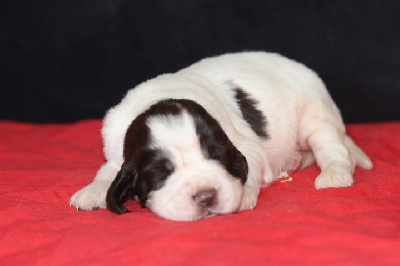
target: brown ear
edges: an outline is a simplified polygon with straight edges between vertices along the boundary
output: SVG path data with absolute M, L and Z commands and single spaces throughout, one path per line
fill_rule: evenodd
M 233 160 L 227 165 L 227 169 L 229 173 L 238 178 L 240 178 L 241 182 L 244 186 L 247 180 L 248 170 L 248 164 L 246 159 L 244 155 L 238 150 L 234 147 L 233 156 Z
M 106 198 L 107 208 L 113 212 L 120 214 L 129 212 L 130 211 L 122 204 L 125 203 L 129 196 L 133 196 L 133 190 L 136 184 L 137 178 L 137 170 L 133 167 L 132 163 L 124 163 L 121 168 L 113 182 L 108 190 Z

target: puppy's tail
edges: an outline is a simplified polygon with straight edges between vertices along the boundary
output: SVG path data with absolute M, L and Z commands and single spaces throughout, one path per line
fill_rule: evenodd
M 350 137 L 346 135 L 345 138 L 344 142 L 346 147 L 350 153 L 350 156 L 357 166 L 361 167 L 361 168 L 369 170 L 373 168 L 373 165 L 369 157 L 362 151 L 360 147 L 358 147 Z

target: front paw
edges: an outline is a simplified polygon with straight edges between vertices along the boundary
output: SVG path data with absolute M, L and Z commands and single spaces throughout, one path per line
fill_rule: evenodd
M 255 189 L 247 188 L 245 188 L 244 191 L 241 205 L 239 211 L 250 210 L 254 210 L 252 209 L 256 206 L 258 198 L 259 190 Z
M 82 189 L 78 191 L 71 197 L 70 202 L 70 206 L 74 206 L 78 210 L 83 210 L 90 211 L 95 210 L 99 208 L 106 208 L 106 197 L 107 193 L 110 183 L 108 182 L 93 182 L 87 186 Z
M 324 170 L 323 170 L 320 175 L 316 178 L 315 183 L 315 185 L 316 189 L 320 189 L 332 187 L 334 188 L 351 186 L 354 182 L 353 176 L 350 172 L 340 168 L 328 168 Z

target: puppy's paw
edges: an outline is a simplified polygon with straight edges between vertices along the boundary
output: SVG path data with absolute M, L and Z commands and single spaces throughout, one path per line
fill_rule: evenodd
M 257 203 L 259 190 L 256 189 L 246 188 L 245 187 L 241 205 L 239 211 L 249 210 L 253 210 Z
M 70 206 L 74 206 L 78 210 L 83 210 L 90 211 L 95 210 L 99 208 L 106 208 L 106 196 L 110 183 L 108 182 L 101 182 L 97 181 L 90 184 L 82 189 L 78 191 L 71 197 L 70 202 Z
M 337 168 L 328 168 L 321 172 L 321 174 L 316 178 L 315 185 L 316 189 L 320 189 L 332 187 L 336 188 L 341 187 L 346 187 L 350 186 L 355 182 L 351 173 L 343 169 Z

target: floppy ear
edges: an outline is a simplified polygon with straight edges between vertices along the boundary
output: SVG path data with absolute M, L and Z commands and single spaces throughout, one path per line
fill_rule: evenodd
M 228 172 L 229 172 L 234 176 L 240 178 L 242 184 L 245 184 L 247 180 L 248 170 L 248 164 L 245 156 L 238 150 L 234 147 L 233 156 L 233 160 L 229 163 L 228 168 Z
M 130 212 L 122 203 L 125 203 L 129 196 L 133 196 L 133 190 L 136 184 L 137 178 L 137 170 L 133 167 L 132 163 L 125 162 L 122 166 L 116 177 L 108 190 L 106 198 L 107 208 L 113 212 L 120 214 Z

